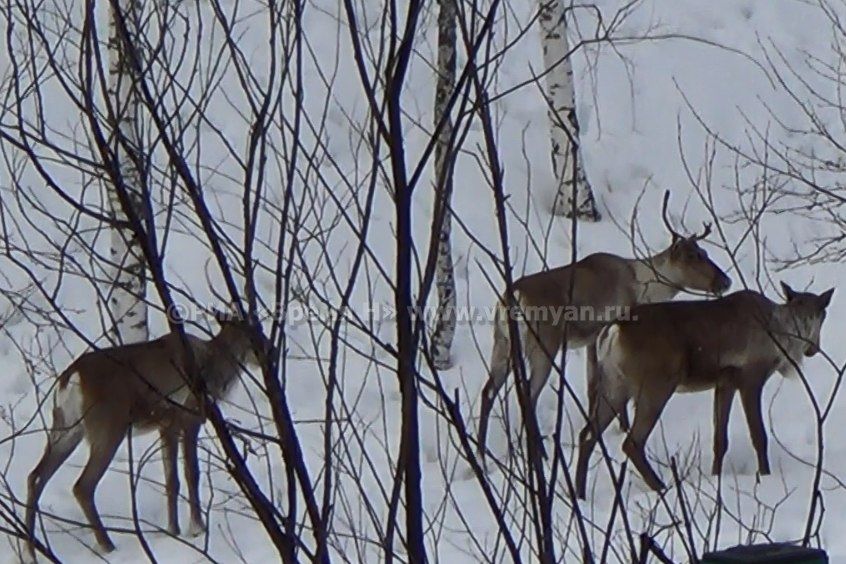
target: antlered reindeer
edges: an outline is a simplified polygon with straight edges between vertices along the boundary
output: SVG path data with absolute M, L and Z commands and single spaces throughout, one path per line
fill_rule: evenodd
M 95 490 L 130 428 L 137 432 L 158 430 L 162 439 L 168 515 L 168 532 L 179 535 L 177 503 L 179 486 L 177 466 L 178 441 L 182 442 L 191 518 L 190 535 L 196 535 L 205 530 L 198 493 L 199 471 L 197 444 L 199 431 L 205 420 L 203 401 L 191 387 L 189 350 L 205 391 L 214 399 L 222 398 L 231 388 L 245 363 L 256 364 L 269 349 L 248 321 L 236 319 L 215 311 L 220 331 L 209 341 L 187 334 L 184 342 L 176 332 L 155 340 L 86 352 L 76 359 L 59 377 L 53 393 L 53 418 L 44 454 L 28 479 L 26 526 L 33 540 L 35 535 L 35 518 L 39 498 L 46 484 L 84 438 L 89 442 L 90 452 L 86 466 L 73 488 L 73 492 L 92 528 L 101 551 L 109 552 L 115 549 L 103 525 L 95 504 Z M 34 560 L 34 548 L 31 542 L 28 550 Z
M 794 374 L 805 356 L 811 356 L 819 352 L 821 327 L 834 290 L 829 290 L 820 295 L 795 291 L 782 282 L 786 303 L 776 304 L 758 292 L 743 290 L 712 301 L 683 301 L 638 306 L 632 310 L 632 319 L 614 322 L 601 331 L 594 346 L 598 360 L 594 378 L 590 421 L 581 432 L 576 477 L 577 494 L 584 499 L 588 461 L 599 437 L 618 412 L 624 411 L 630 398 L 635 402 L 635 419 L 621 448 L 653 490 L 663 490 L 664 484 L 645 458 L 645 444 L 669 398 L 675 393 L 714 389 L 714 455 L 712 473 L 719 476 L 728 444 L 727 427 L 733 396 L 739 390 L 761 476 L 770 473 L 767 451 L 767 436 L 761 412 L 762 390 L 768 378 L 777 371 L 786 376 Z
M 710 225 L 706 225 L 703 234 L 684 237 L 673 230 L 667 218 L 668 192 L 664 196 L 662 215 L 665 224 L 672 237 L 671 245 L 656 255 L 639 259 L 629 259 L 606 253 L 592 254 L 573 264 L 526 276 L 513 282 L 514 297 L 519 308 L 528 313 L 521 326 L 525 354 L 530 367 L 530 395 L 533 406 L 549 376 L 555 357 L 562 348 L 575 349 L 591 344 L 603 326 L 626 308 L 639 304 L 668 300 L 684 289 L 720 294 L 729 288 L 731 280 L 709 257 L 698 243 L 710 234 Z M 478 435 L 478 452 L 484 463 L 489 416 L 496 396 L 511 370 L 511 347 L 508 324 L 508 309 L 503 298 L 498 303 L 494 324 L 494 342 L 491 354 L 489 378 L 483 390 Z M 573 308 L 593 314 L 576 320 L 558 314 Z M 596 361 L 593 347 L 589 347 L 587 358 L 589 381 Z M 627 426 L 625 413 L 620 412 L 621 421 Z

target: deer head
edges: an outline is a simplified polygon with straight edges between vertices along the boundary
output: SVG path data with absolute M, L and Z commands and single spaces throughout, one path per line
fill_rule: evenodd
M 662 218 L 665 225 L 672 236 L 672 242 L 669 248 L 664 253 L 668 260 L 667 275 L 671 282 L 680 287 L 721 295 L 731 286 L 731 279 L 709 257 L 707 251 L 700 246 L 699 241 L 706 239 L 711 232 L 711 224 L 705 223 L 702 234 L 696 234 L 686 237 L 675 231 L 668 220 L 667 209 L 669 198 L 669 190 L 664 195 L 662 211 Z
M 256 366 L 260 366 L 263 360 L 271 353 L 272 347 L 270 341 L 264 336 L 262 332 L 257 330 L 252 322 L 237 313 L 224 312 L 215 308 L 211 313 L 220 326 L 220 330 L 214 339 L 215 345 L 224 349 L 227 354 L 237 362 Z
M 786 299 L 785 310 L 787 314 L 785 320 L 788 324 L 793 337 L 804 340 L 805 344 L 804 353 L 806 357 L 812 357 L 820 351 L 820 337 L 821 327 L 826 315 L 826 309 L 830 303 L 833 294 L 834 288 L 828 290 L 819 295 L 808 292 L 798 292 L 791 288 L 787 283 L 780 282 Z

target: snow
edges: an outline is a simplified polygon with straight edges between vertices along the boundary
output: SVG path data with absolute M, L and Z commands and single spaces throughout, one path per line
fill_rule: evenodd
M 617 36 L 644 39 L 587 45 L 573 57 L 585 164 L 605 221 L 578 226 L 578 256 L 602 250 L 629 256 L 663 249 L 669 239 L 659 219 L 662 192 L 671 189 L 671 217 L 691 231 L 712 220 L 702 199 L 713 198 L 721 229 L 710 237 L 709 253 L 733 277 L 735 286 L 759 287 L 775 299 L 779 280 L 818 292 L 837 285 L 846 268 L 833 262 L 777 270 L 779 262 L 835 229 L 818 218 L 767 214 L 760 221 L 760 247 L 747 233 L 735 184 L 749 189 L 758 171 L 744 168 L 736 178 L 733 154 L 706 134 L 705 126 L 733 146 L 750 150 L 750 131 L 768 131 L 772 139 L 825 153 L 824 143 L 785 132 L 772 115 L 791 125 L 805 123 L 800 111 L 766 66 L 764 54 L 779 51 L 800 72 L 808 55 L 832 58 L 830 26 L 815 4 L 797 1 L 755 2 L 749 0 L 643 0 L 617 30 Z M 526 83 L 543 68 L 538 32 L 518 36 L 519 25 L 533 17 L 535 1 L 512 0 L 495 42 L 499 47 L 516 40 L 499 65 L 491 89 L 508 93 L 494 103 L 505 183 L 509 192 L 511 256 L 517 275 L 570 262 L 570 223 L 549 214 L 554 194 L 545 106 L 537 83 Z M 722 486 L 724 509 L 719 535 L 709 533 L 709 545 L 728 546 L 751 539 L 738 520 L 777 541 L 801 538 L 808 511 L 817 440 L 812 404 L 801 380 L 772 377 L 764 396 L 772 475 L 756 480 L 756 462 L 739 404 L 734 407 Z M 338 359 L 345 434 L 351 438 L 336 500 L 334 530 L 344 542 L 334 548 L 351 559 L 380 560 L 378 547 L 358 545 L 355 534 L 375 538 L 388 510 L 381 490 L 389 490 L 399 441 L 399 393 L 389 357 L 360 332 L 347 327 L 349 344 Z M 310 177 L 321 199 L 302 204 L 309 225 L 331 221 L 340 203 L 363 202 L 369 155 L 360 146 L 358 127 L 366 122 L 368 107 L 353 61 L 343 14 L 336 1 L 320 0 L 305 7 L 304 22 L 310 50 L 304 71 L 307 114 L 319 122 L 324 106 L 329 108 L 321 137 L 335 162 L 322 164 L 323 179 Z M 133 437 L 134 470 L 143 476 L 135 500 L 152 550 L 162 560 L 204 561 L 204 556 L 184 543 L 202 547 L 218 561 L 271 561 L 275 552 L 228 475 L 212 438 L 206 435 L 201 453 L 203 503 L 211 509 L 208 537 L 172 539 L 154 529 L 167 525 L 163 482 L 155 437 Z M 71 331 L 44 332 L 20 315 L 7 324 L 0 345 L 3 366 L 1 439 L 30 423 L 22 437 L 0 443 L 0 466 L 7 465 L 8 495 L 25 499 L 26 477 L 43 450 L 46 412 L 36 413 L 56 373 L 87 345 Z M 427 538 L 432 560 L 475 561 L 492 554 L 496 525 L 443 419 L 426 406 L 421 409 L 423 492 L 429 519 L 443 518 Z M 453 241 L 459 307 L 488 308 L 503 286 L 485 247 L 500 252 L 491 193 L 475 155 L 481 155 L 479 123 L 474 123 L 456 168 Z M 698 522 L 706 527 L 718 484 L 710 475 L 711 394 L 701 393 L 674 397 L 649 443 L 651 458 L 665 481 L 670 479 L 669 459 L 675 456 Z M 323 424 L 329 336 L 318 324 L 296 323 L 291 328 L 285 387 L 311 472 L 317 475 L 323 455 Z M 213 213 L 233 223 L 226 232 L 240 242 L 238 168 L 223 139 L 242 151 L 247 130 L 235 75 L 229 71 L 208 112 L 222 137 L 207 123 L 202 128 L 203 187 L 212 193 Z M 93 537 L 70 490 L 86 458 L 82 447 L 46 488 L 40 504 L 51 547 L 66 563 L 92 559 Z M 835 397 L 825 429 L 824 517 L 819 539 L 833 562 L 846 561 L 842 512 L 846 507 L 843 395 Z M 427 142 L 434 88 L 434 17 L 430 15 L 414 56 L 405 93 L 408 163 L 416 163 Z M 491 339 L 488 323 L 462 324 L 458 327 L 453 353 L 454 368 L 440 374 L 448 389 L 458 389 L 463 416 L 474 427 Z M 367 260 L 368 283 L 358 283 L 351 302 L 366 319 L 366 309 L 392 304 L 393 211 L 389 193 L 379 188 L 368 243 L 380 267 Z M 127 529 L 111 535 L 118 548 L 109 561 L 133 562 L 147 559 L 132 529 L 128 446 L 124 444 L 98 490 L 98 506 L 108 526 Z M 166 270 L 174 283 L 202 304 L 212 304 L 223 285 L 205 248 L 190 235 L 198 228 L 177 220 L 184 232 L 171 234 Z M 351 267 L 354 237 L 345 222 L 323 242 L 307 245 L 304 259 L 323 281 L 320 291 L 336 304 L 340 292 L 326 276 L 331 265 L 343 286 Z M 103 332 L 95 289 L 79 275 L 59 284 L 57 298 L 87 338 L 96 341 Z M 282 504 L 286 498 L 285 470 L 276 448 L 251 442 L 250 464 L 261 486 Z M 259 80 L 267 80 L 262 16 L 256 5 L 241 8 L 239 43 Z M 247 377 L 223 411 L 250 429 L 268 428 L 267 404 Z M 635 531 L 651 516 L 666 525 L 667 513 L 630 468 L 624 491 Z M 599 524 L 607 522 L 613 492 L 606 465 L 593 458 L 584 512 Z M 836 292 L 823 332 L 823 349 L 837 367 L 846 361 L 837 341 L 846 327 L 844 298 Z M 837 371 L 821 355 L 805 362 L 806 383 L 824 407 L 836 386 Z M 497 456 L 505 456 L 520 427 L 516 399 L 509 393 L 507 437 L 496 407 L 488 445 Z M 433 200 L 428 176 L 414 194 L 414 231 L 420 255 L 426 250 Z M 46 104 L 54 127 L 73 132 L 75 113 L 58 91 Z M 571 398 L 564 405 L 564 450 L 569 461 L 582 421 Z M 566 378 L 580 398 L 584 398 L 584 352 L 567 354 Z M 537 412 L 543 434 L 552 435 L 558 402 L 548 385 Z M 622 461 L 619 431 L 608 431 L 605 438 L 617 472 Z M 597 21 L 584 9 L 577 16 L 581 35 L 591 38 Z M 4 274 L 10 287 L 23 288 L 27 277 L 11 264 Z M 394 325 L 383 320 L 375 332 L 384 342 L 394 340 Z M 599 0 L 596 5 L 609 17 L 626 1 Z M 378 2 L 365 2 L 368 24 L 379 24 Z M 272 242 L 278 223 L 267 222 L 260 233 L 261 242 Z M 49 240 L 23 225 L 36 248 L 47 249 Z M 556 520 L 567 527 L 568 503 L 557 502 Z M 266 264 L 273 264 L 274 247 L 259 247 L 256 252 Z M 152 315 L 152 336 L 165 330 L 164 316 Z M 60 214 L 67 209 L 44 191 L 45 203 Z M 637 229 L 633 246 L 628 233 L 636 202 Z M 316 133 L 306 126 L 302 145 L 313 147 Z M 667 553 L 683 559 L 679 534 Z M 7 195 L 11 177 L 0 168 L 0 184 Z M 180 503 L 182 529 L 188 528 L 187 502 Z M 372 515 L 360 504 L 365 493 L 375 504 Z M 611 557 L 626 559 L 622 533 L 613 542 L 624 551 Z M 831 85 L 806 75 L 830 97 Z M 725 251 L 744 236 L 733 261 Z M 81 190 L 79 178 L 60 172 L 70 185 Z M 9 70 L 7 54 L 0 56 L 0 77 Z M 503 490 L 503 476 L 493 473 L 494 488 Z M 473 543 L 468 528 L 483 542 L 482 550 Z M 666 496 L 669 506 L 678 506 L 674 491 Z M 222 41 L 218 38 L 203 47 L 211 52 Z M 567 562 L 578 557 L 558 546 Z M 270 177 L 266 184 L 281 186 L 281 177 Z M 84 248 L 71 248 L 84 264 Z M 332 82 L 327 88 L 316 67 Z M 261 290 L 273 291 L 269 277 Z M 33 374 L 24 359 L 36 361 Z

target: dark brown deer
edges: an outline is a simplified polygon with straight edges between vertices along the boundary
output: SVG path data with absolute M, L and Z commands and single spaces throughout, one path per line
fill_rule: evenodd
M 220 324 L 220 331 L 209 341 L 187 334 L 185 342 L 175 332 L 152 341 L 87 352 L 78 357 L 59 377 L 53 393 L 52 424 L 43 456 L 29 476 L 26 518 L 26 525 L 31 538 L 35 539 L 35 519 L 39 498 L 46 484 L 85 437 L 91 450 L 86 466 L 73 488 L 73 492 L 93 530 L 100 549 L 108 553 L 115 548 L 103 525 L 95 504 L 95 490 L 128 431 L 141 432 L 158 430 L 162 441 L 168 515 L 168 531 L 175 536 L 180 533 L 177 507 L 179 484 L 177 473 L 178 442 L 182 442 L 191 518 L 189 533 L 193 536 L 205 530 L 198 493 L 199 471 L 197 444 L 199 431 L 205 420 L 201 400 L 194 390 L 203 388 L 214 399 L 222 398 L 231 388 L 245 363 L 257 364 L 261 355 L 269 350 L 248 322 L 216 312 L 215 316 Z M 192 389 L 189 371 L 191 362 L 184 342 L 188 346 L 203 386 Z M 34 546 L 29 544 L 30 555 L 34 559 Z
M 667 218 L 668 192 L 664 198 L 662 216 L 667 228 L 672 235 L 672 243 L 662 252 L 647 258 L 629 259 L 606 253 L 592 254 L 573 264 L 519 278 L 513 285 L 515 300 L 523 321 L 520 325 L 524 354 L 528 360 L 530 375 L 530 399 L 534 406 L 550 374 L 555 357 L 562 348 L 575 349 L 591 344 L 603 326 L 636 304 L 669 300 L 684 289 L 720 294 L 729 288 L 731 280 L 709 257 L 698 243 L 710 234 L 710 225 L 706 225 L 703 234 L 684 237 L 673 230 Z M 489 417 L 496 396 L 511 371 L 511 347 L 508 323 L 509 312 L 503 297 L 498 303 L 494 323 L 494 341 L 490 359 L 490 374 L 482 393 L 478 440 L 478 456 L 484 462 Z M 589 381 L 596 361 L 593 347 L 589 347 L 587 358 Z M 620 413 L 621 422 L 627 427 L 626 413 Z
M 829 290 L 820 295 L 795 291 L 783 282 L 786 304 L 776 304 L 758 292 L 743 290 L 717 300 L 673 302 L 638 306 L 632 310 L 632 319 L 618 321 L 603 328 L 594 345 L 598 359 L 590 420 L 581 433 L 576 476 L 577 494 L 584 499 L 588 461 L 598 439 L 617 413 L 625 409 L 629 400 L 634 399 L 635 417 L 622 449 L 653 490 L 663 490 L 664 484 L 645 458 L 645 444 L 669 398 L 676 392 L 690 392 L 714 389 L 714 453 L 712 473 L 719 476 L 728 444 L 728 420 L 734 394 L 739 390 L 761 476 L 770 474 L 766 434 L 761 411 L 762 390 L 768 378 L 777 371 L 786 376 L 795 374 L 804 356 L 811 356 L 819 352 L 821 327 L 834 290 Z

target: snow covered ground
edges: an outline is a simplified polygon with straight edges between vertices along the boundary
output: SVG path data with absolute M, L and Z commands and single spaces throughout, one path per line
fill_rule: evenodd
M 601 250 L 632 256 L 629 221 L 638 202 L 636 247 L 639 255 L 665 247 L 669 239 L 659 218 L 662 192 L 671 189 L 671 216 L 692 231 L 713 220 L 685 170 L 710 187 L 721 231 L 711 236 L 710 254 L 734 278 L 735 288 L 746 285 L 777 299 L 778 280 L 818 292 L 837 285 L 846 268 L 833 262 L 778 269 L 779 261 L 814 247 L 813 238 L 838 233 L 821 213 L 764 215 L 760 220 L 759 245 L 746 235 L 748 224 L 736 216 L 742 208 L 736 185 L 749 190 L 761 172 L 750 166 L 737 172 L 735 155 L 718 143 L 706 180 L 704 167 L 710 158 L 707 127 L 728 143 L 750 149 L 749 130 L 769 131 L 771 139 L 825 154 L 827 146 L 786 132 L 782 124 L 804 124 L 800 110 L 767 68 L 764 50 L 784 56 L 775 66 L 802 70 L 808 55 L 840 65 L 831 49 L 831 25 L 816 4 L 797 1 L 714 0 L 643 0 L 617 32 L 624 42 L 588 45 L 574 57 L 585 163 L 605 221 L 578 226 L 578 256 Z M 570 222 L 550 215 L 553 194 L 545 105 L 537 84 L 522 85 L 542 68 L 538 33 L 517 37 L 517 24 L 531 19 L 536 2 L 511 0 L 497 44 L 517 40 L 499 66 L 493 92 L 510 92 L 495 102 L 500 152 L 509 194 L 512 259 L 518 274 L 570 262 Z M 727 515 L 722 519 L 719 547 L 748 540 L 746 526 L 769 531 L 772 540 L 794 540 L 803 536 L 818 445 L 812 404 L 801 381 L 774 377 L 764 391 L 773 473 L 756 483 L 756 461 L 739 406 L 734 407 L 722 493 Z M 445 525 L 428 536 L 433 560 L 474 561 L 494 554 L 491 546 L 473 544 L 468 527 L 484 544 L 496 529 L 476 483 L 446 437 L 445 423 L 426 407 L 422 411 L 423 492 L 430 518 L 441 517 Z M 52 376 L 42 365 L 37 373 L 38 395 L 20 349 L 60 369 L 86 346 L 68 332 L 67 343 L 34 343 L 35 329 L 24 317 L 10 321 L 0 342 L 3 368 L 0 436 L 9 436 L 35 416 L 26 435 L 0 445 L 9 495 L 25 497 L 26 476 L 43 449 L 43 416 L 34 415 Z M 327 141 L 340 169 L 352 172 L 364 156 L 354 153 L 356 133 L 349 123 L 364 121 L 367 107 L 347 46 L 349 39 L 337 2 L 321 1 L 307 5 L 303 22 L 315 54 L 305 74 L 308 112 L 319 117 L 328 98 Z M 335 530 L 342 535 L 373 535 L 372 523 L 357 504 L 358 486 L 371 493 L 392 479 L 384 444 L 395 455 L 398 442 L 399 394 L 393 372 L 350 351 L 343 355 L 343 392 L 376 469 L 360 468 L 361 477 L 340 476 L 347 504 L 337 507 Z M 209 436 L 204 460 L 203 497 L 213 511 L 207 539 L 177 540 L 152 531 L 146 539 L 161 561 L 201 561 L 205 558 L 182 542 L 208 542 L 207 554 L 219 561 L 270 561 L 274 551 L 258 524 L 242 514 L 245 507 Z M 499 249 L 491 194 L 473 157 L 466 153 L 457 164 L 453 208 L 460 221 L 454 232 L 459 306 L 490 307 L 501 287 L 483 248 Z M 717 486 L 710 472 L 711 394 L 677 396 L 670 403 L 650 443 L 652 457 L 664 477 L 669 479 L 669 458 L 676 455 L 685 481 L 704 492 L 693 500 L 696 519 L 705 528 Z M 291 356 L 287 365 L 287 391 L 310 466 L 318 468 L 323 446 L 322 427 L 312 421 L 323 417 L 322 363 L 312 358 L 325 350 L 326 338 L 315 349 L 309 324 L 292 326 Z M 49 484 L 41 503 L 52 548 L 65 562 L 92 559 L 92 536 L 69 489 L 86 457 L 82 448 Z M 846 561 L 842 511 L 846 511 L 843 394 L 838 395 L 824 429 L 824 516 L 819 540 L 834 562 Z M 454 367 L 440 376 L 461 394 L 464 417 L 476 416 L 491 337 L 488 323 L 461 324 L 453 350 Z M 419 40 L 406 89 L 409 161 L 414 163 L 428 137 L 414 122 L 432 123 L 434 31 L 434 15 L 427 17 L 428 34 Z M 142 470 L 136 509 L 150 529 L 166 522 L 161 470 L 152 437 L 133 441 L 134 459 L 151 456 Z M 177 233 L 171 244 L 168 272 L 203 303 L 211 303 L 204 250 Z M 98 505 L 109 526 L 132 528 L 126 444 L 99 488 Z M 93 338 L 101 331 L 90 284 L 72 280 L 63 284 L 58 300 Z M 388 193 L 379 192 L 369 244 L 387 272 L 393 268 L 392 211 Z M 639 531 L 650 517 L 665 525 L 666 513 L 648 514 L 657 499 L 631 471 L 625 487 L 634 530 Z M 845 328 L 846 297 L 837 290 L 823 332 L 823 349 L 838 367 L 846 362 L 838 341 Z M 591 466 L 587 514 L 605 524 L 611 504 L 611 481 L 602 464 Z M 808 383 L 819 403 L 826 405 L 836 384 L 837 371 L 819 356 L 804 365 Z M 275 495 L 284 496 L 284 471 L 272 449 L 257 449 L 251 466 Z M 426 246 L 433 198 L 427 181 L 416 192 L 414 227 L 419 249 Z M 221 201 L 217 214 L 237 220 L 237 193 L 222 173 L 212 171 L 205 180 Z M 349 233 L 342 228 L 329 240 L 328 257 L 342 279 L 349 266 Z M 389 281 L 375 276 L 372 287 L 359 284 L 352 304 L 390 304 Z M 118 550 L 107 558 L 112 562 L 146 559 L 134 534 L 114 534 Z M 249 425 L 267 424 L 248 414 L 249 384 L 226 406 L 226 414 Z M 539 419 L 543 433 L 552 434 L 557 406 L 551 385 L 540 399 Z M 569 352 L 566 373 L 578 394 L 584 397 L 583 352 Z M 568 400 L 563 437 L 568 461 L 582 423 Z M 495 453 L 506 454 L 509 440 L 497 419 L 488 445 Z M 256 61 L 263 61 L 262 38 L 245 34 L 240 40 Z M 232 139 L 242 140 L 246 134 L 235 117 L 221 120 Z M 614 460 L 623 462 L 618 431 L 605 434 Z M 314 65 L 338 69 L 328 90 L 314 71 Z M 225 171 L 222 149 L 213 144 L 204 157 Z M 515 398 L 509 398 L 511 442 L 519 425 Z M 599 0 L 596 4 L 609 17 L 625 2 Z M 588 37 L 596 21 L 582 11 L 579 32 Z M 219 98 L 210 112 L 222 117 L 236 110 Z M 342 193 L 340 174 L 327 166 L 327 181 Z M 475 128 L 465 145 L 475 153 L 482 136 Z M 378 332 L 383 339 L 392 340 L 394 327 L 386 322 Z M 555 517 L 566 524 L 570 512 L 562 501 Z M 351 341 L 368 352 L 373 345 L 353 333 Z M 830 96 L 833 86 L 804 74 Z M 153 335 L 164 331 L 164 318 L 154 318 Z M 679 545 L 667 548 L 674 559 L 685 557 Z M 241 22 L 245 30 L 261 15 L 258 11 Z M 11 269 L 9 284 L 21 284 L 22 275 Z M 8 194 L 5 176 L 0 173 L 0 187 Z M 560 548 L 567 562 L 578 557 Z M 12 550 L 2 560 L 15 561 Z

